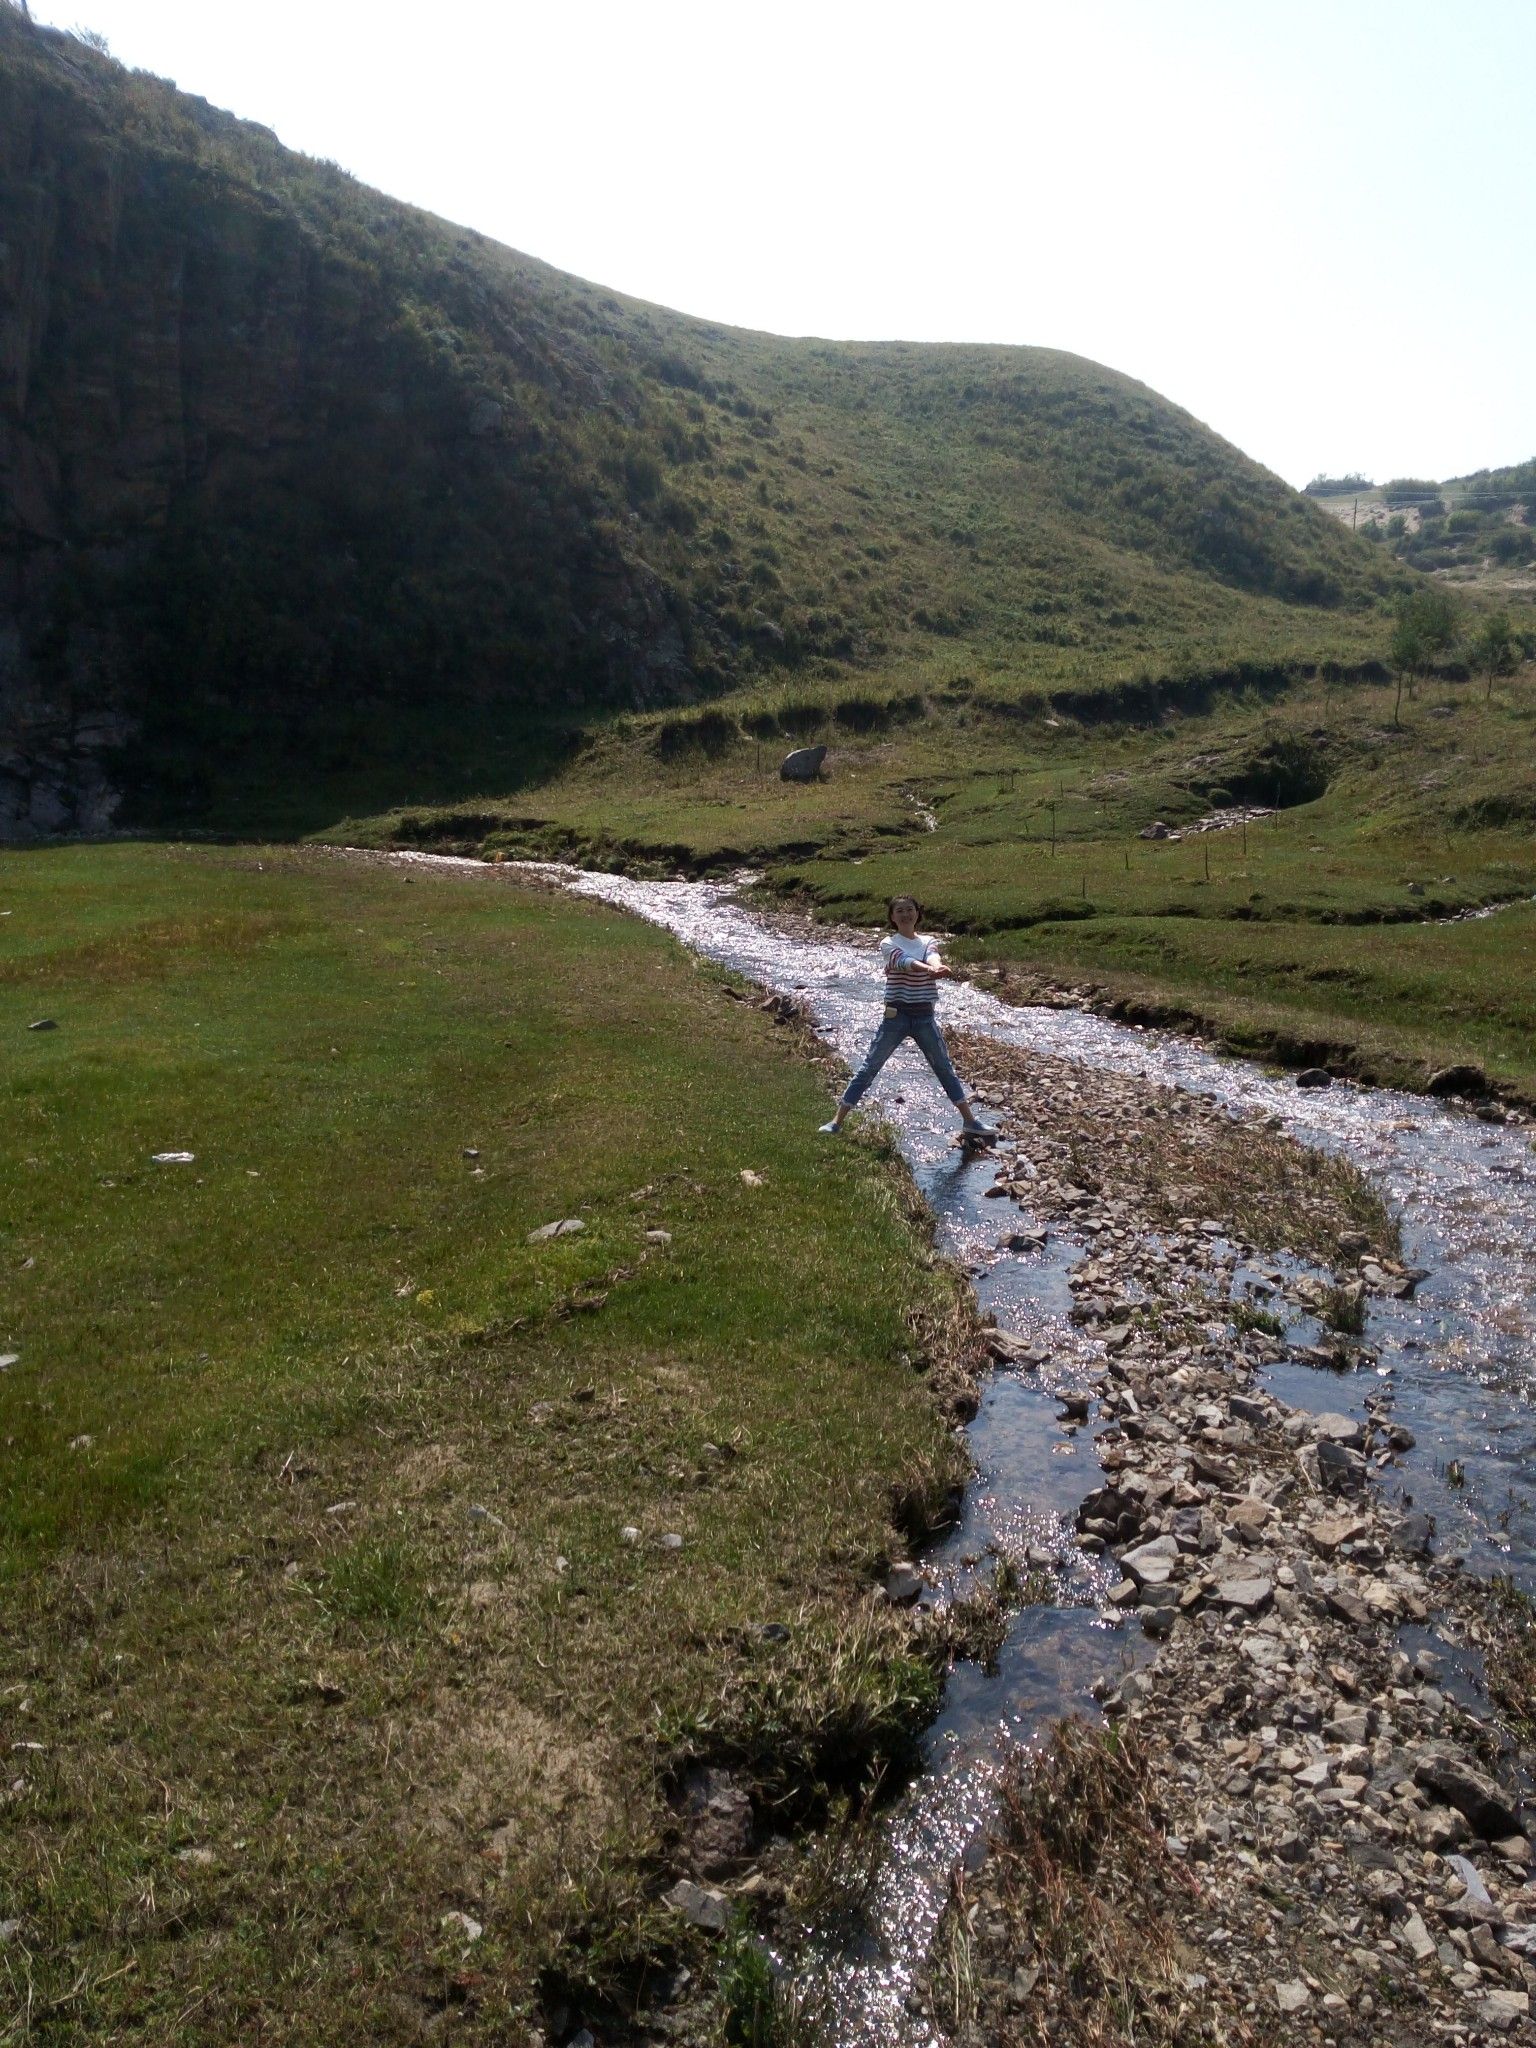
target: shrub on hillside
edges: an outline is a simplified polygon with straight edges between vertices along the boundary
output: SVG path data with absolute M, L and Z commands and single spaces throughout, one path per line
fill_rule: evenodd
M 1416 505 L 1439 501 L 1440 485 L 1427 479 L 1397 478 L 1389 481 L 1381 487 L 1383 499 L 1389 507 Z
M 726 751 L 740 735 L 735 720 L 717 710 L 709 710 L 695 716 L 668 718 L 659 725 L 653 744 L 654 751 L 662 760 L 674 760 L 695 752 L 714 757 Z

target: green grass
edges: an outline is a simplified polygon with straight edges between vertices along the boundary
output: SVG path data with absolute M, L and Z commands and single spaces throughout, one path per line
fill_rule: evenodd
M 12 856 L 0 883 L 0 1027 L 7 1044 L 0 1347 L 21 1357 L 0 1379 L 1 1702 L 8 1752 L 0 1900 L 24 1930 L 0 1951 L 9 2007 L 0 2038 L 407 2042 L 450 2006 L 460 2038 L 498 2042 L 547 1981 L 615 1984 L 680 1938 L 653 1902 L 671 1859 L 661 1773 L 682 1738 L 771 1774 L 778 1725 L 814 1754 L 814 1710 L 857 1728 L 870 1771 L 901 1750 L 933 1693 L 896 1624 L 871 1630 L 855 1597 L 890 1549 L 892 1500 L 952 1477 L 955 1452 L 911 1361 L 942 1354 L 959 1311 L 956 1285 L 914 1239 L 905 1185 L 876 1148 L 817 1143 L 827 1084 L 793 1039 L 636 920 L 493 880 L 372 869 L 319 853 L 129 845 Z M 438 1925 L 450 1909 L 484 1923 L 471 1955 Z M 530 1247 L 530 1229 L 579 1214 L 584 1233 Z M 789 1625 L 782 1661 L 759 1634 L 768 1620 Z

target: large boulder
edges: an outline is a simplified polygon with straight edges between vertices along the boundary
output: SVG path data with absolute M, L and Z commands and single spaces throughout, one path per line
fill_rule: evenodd
M 781 764 L 780 771 L 781 779 L 788 781 L 811 782 L 819 779 L 822 765 L 828 749 L 824 744 L 798 749 L 787 755 Z

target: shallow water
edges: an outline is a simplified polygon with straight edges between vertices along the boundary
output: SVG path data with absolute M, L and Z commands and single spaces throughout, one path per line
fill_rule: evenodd
M 1301 1141 L 1348 1155 L 1401 1213 L 1406 1262 L 1428 1271 L 1412 1302 L 1371 1300 L 1367 1335 L 1377 1366 L 1345 1376 L 1291 1361 L 1271 1368 L 1265 1382 L 1295 1406 L 1359 1412 L 1366 1392 L 1394 1389 L 1394 1420 L 1413 1429 L 1418 1447 L 1382 1477 L 1390 1493 L 1436 1515 L 1440 1549 L 1464 1552 L 1469 1568 L 1536 1580 L 1536 1157 L 1525 1129 L 1490 1125 L 1423 1098 L 1341 1084 L 1315 1092 L 1174 1036 L 1073 1011 L 1013 1007 L 974 987 L 950 984 L 941 1001 L 948 1022 L 1026 1049 L 1200 1093 L 1238 1110 L 1275 1115 Z M 893 1809 L 867 1940 L 856 1951 L 795 1959 L 832 1988 L 837 2038 L 849 2048 L 926 2048 L 933 2036 L 906 2005 L 947 1894 L 950 1872 L 986 1824 L 1001 1755 L 1070 1709 L 1089 1710 L 1092 1679 L 1144 1654 L 1143 1637 L 1100 1618 L 1104 1573 L 1074 1548 L 1070 1515 L 1099 1474 L 1089 1441 L 1058 1422 L 1052 1391 L 1077 1382 L 1102 1347 L 1070 1322 L 1066 1273 L 1084 1248 L 1071 1232 L 1053 1228 L 1043 1249 L 1014 1255 L 997 1242 L 1027 1220 L 1014 1205 L 982 1198 L 992 1173 L 952 1149 L 953 1113 L 910 1044 L 889 1063 L 867 1102 L 892 1124 L 937 1222 L 940 1247 L 972 1272 L 980 1300 L 1004 1327 L 1041 1338 L 1052 1359 L 1037 1375 L 996 1370 L 967 1436 L 977 1470 L 959 1525 L 929 1558 L 944 1586 L 960 1585 L 995 1552 L 1048 1576 L 1051 1597 L 1020 1612 L 995 1671 L 957 1670 L 925 1747 L 926 1772 Z M 542 865 L 537 872 L 666 926 L 691 948 L 773 990 L 802 997 L 823 1036 L 855 1062 L 881 1013 L 874 943 L 790 936 L 737 901 L 733 883 L 644 881 Z M 1293 1314 L 1287 1334 L 1308 1342 L 1316 1326 Z

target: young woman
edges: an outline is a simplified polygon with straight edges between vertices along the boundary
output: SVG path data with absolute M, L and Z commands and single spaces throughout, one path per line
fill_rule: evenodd
M 893 933 L 882 941 L 879 949 L 885 972 L 885 1015 L 860 1067 L 845 1090 L 832 1120 L 820 1127 L 823 1134 L 838 1135 L 848 1112 L 858 1103 L 889 1058 L 908 1036 L 915 1040 L 949 1098 L 963 1113 L 962 1133 L 990 1139 L 995 1133 L 975 1115 L 975 1107 L 956 1073 L 936 1019 L 938 980 L 953 977 L 933 940 L 916 932 L 921 908 L 911 896 L 897 896 L 887 906 Z

